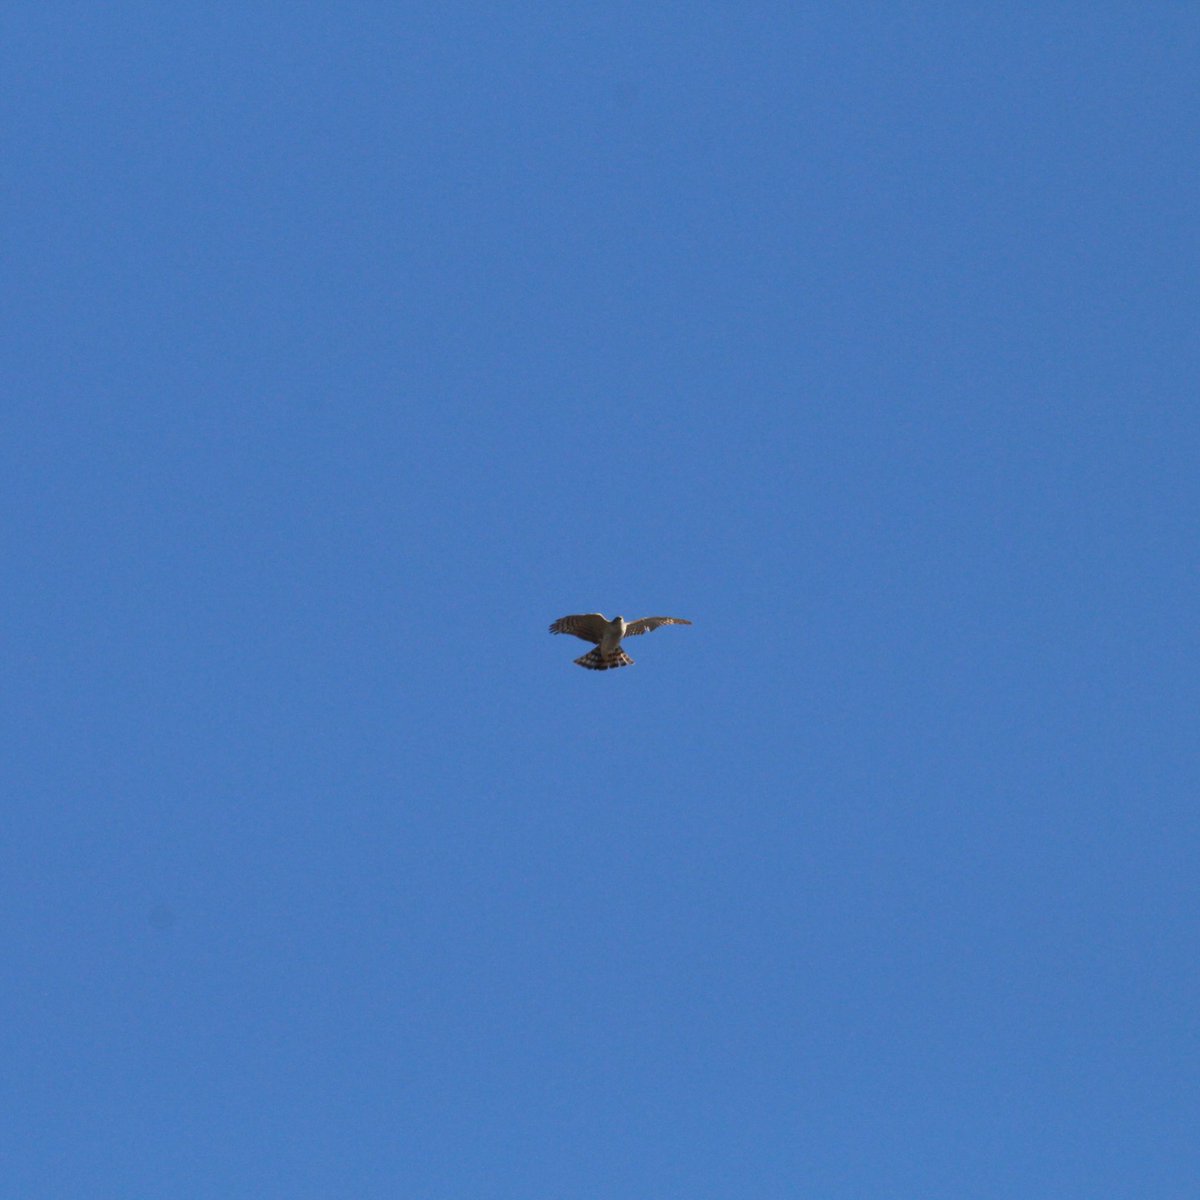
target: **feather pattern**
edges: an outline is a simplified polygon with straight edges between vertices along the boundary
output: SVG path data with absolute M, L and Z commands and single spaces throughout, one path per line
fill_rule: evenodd
M 664 625 L 692 625 L 691 621 L 679 618 L 659 616 L 643 618 L 628 623 L 625 632 L 625 637 L 638 636 L 652 631 Z

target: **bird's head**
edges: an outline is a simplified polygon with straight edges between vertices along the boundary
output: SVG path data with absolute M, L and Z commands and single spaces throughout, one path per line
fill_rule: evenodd
M 621 623 L 625 622 L 623 616 L 618 615 L 613 618 L 614 622 Z

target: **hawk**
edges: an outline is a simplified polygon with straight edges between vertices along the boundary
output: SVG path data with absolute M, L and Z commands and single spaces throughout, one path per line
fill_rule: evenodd
M 621 615 L 609 621 L 600 613 L 567 615 L 548 626 L 551 634 L 570 634 L 586 641 L 596 644 L 596 648 L 574 661 L 577 665 L 594 670 L 604 670 L 630 665 L 634 662 L 621 646 L 622 638 L 648 633 L 664 625 L 692 625 L 690 621 L 679 618 L 658 616 L 643 618 L 627 623 Z

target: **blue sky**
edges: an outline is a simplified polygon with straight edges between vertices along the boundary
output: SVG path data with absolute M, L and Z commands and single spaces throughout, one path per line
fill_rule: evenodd
M 0 489 L 4 503 L 2 944 L 3 1192 L 41 1198 L 783 1198 L 1193 1197 L 1200 1171 L 1197 637 L 1200 14 L 1192 5 L 10 5 L 0 17 L 5 217 Z M 546 636 L 554 617 L 593 610 L 694 620 L 633 642 L 634 669 L 594 674 L 571 665 L 583 643 Z

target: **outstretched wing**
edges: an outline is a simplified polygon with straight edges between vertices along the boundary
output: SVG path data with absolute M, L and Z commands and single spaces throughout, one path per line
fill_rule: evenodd
M 661 626 L 668 625 L 692 625 L 691 621 L 679 618 L 656 616 L 639 619 L 628 623 L 625 632 L 625 637 L 636 636 L 655 630 Z
M 591 643 L 598 644 L 608 623 L 602 613 L 569 615 L 557 620 L 548 627 L 551 634 L 570 634 Z

